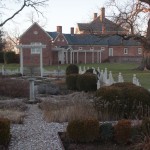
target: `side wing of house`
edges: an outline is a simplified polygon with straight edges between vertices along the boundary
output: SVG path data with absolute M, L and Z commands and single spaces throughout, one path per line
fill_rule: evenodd
M 51 46 L 51 42 L 52 38 L 45 31 L 45 30 L 36 23 L 34 23 L 24 32 L 20 38 L 20 44 L 24 45 L 37 44 L 41 44 L 46 45 L 46 48 L 43 48 L 42 53 L 43 65 L 51 65 L 53 61 L 52 54 Z M 40 52 L 38 48 L 33 48 L 31 49 L 27 48 L 23 48 L 23 62 L 25 66 L 31 66 L 29 65 L 39 66 L 40 62 Z

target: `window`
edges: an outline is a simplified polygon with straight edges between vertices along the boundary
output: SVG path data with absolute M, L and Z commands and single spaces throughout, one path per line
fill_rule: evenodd
M 128 54 L 128 48 L 124 48 L 124 54 Z
M 138 54 L 142 54 L 142 48 L 138 48 Z
M 31 50 L 31 54 L 40 54 L 41 50 L 41 48 L 37 47 L 32 47 Z M 41 45 L 41 43 L 37 42 L 33 43 L 30 44 L 32 45 Z
M 79 50 L 82 50 L 82 47 L 79 47 Z
M 109 48 L 109 56 L 113 56 L 113 48 Z
M 62 39 L 62 43 L 63 42 L 66 40 Z
M 57 41 L 60 41 L 60 38 L 58 38 Z
M 94 50 L 94 47 L 90 47 L 90 50 Z
M 103 47 L 101 47 L 101 50 L 105 50 L 105 48 Z

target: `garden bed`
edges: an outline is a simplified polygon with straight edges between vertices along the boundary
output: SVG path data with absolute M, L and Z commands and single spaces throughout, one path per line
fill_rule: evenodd
M 94 141 L 95 142 L 83 143 L 76 143 L 70 140 L 67 135 L 66 132 L 59 132 L 58 134 L 62 143 L 62 145 L 64 148 L 64 150 L 129 150 L 133 149 L 133 145 L 129 143 L 130 144 L 125 145 L 121 145 L 111 142 L 107 143 L 103 143 L 98 140 Z

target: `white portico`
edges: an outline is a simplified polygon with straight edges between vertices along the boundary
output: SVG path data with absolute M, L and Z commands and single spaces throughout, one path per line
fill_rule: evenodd
M 27 45 L 23 45 L 21 44 L 16 47 L 19 48 L 20 54 L 20 72 L 23 76 L 24 70 L 23 72 L 24 68 L 23 70 L 24 65 L 23 60 L 23 52 L 25 48 L 31 49 L 30 50 L 30 51 L 34 49 L 34 50 L 38 50 L 38 51 L 40 55 L 40 67 L 41 77 L 43 77 L 43 57 L 42 52 L 43 48 L 46 48 L 46 45 L 42 45 L 41 43 L 39 44 L 35 44 Z
M 54 48 L 51 50 L 59 52 L 58 53 L 58 63 L 60 60 L 61 64 L 70 64 L 68 63 L 72 64 L 77 63 L 77 64 L 81 62 L 78 61 L 81 60 L 81 56 L 79 55 L 85 56 L 82 59 L 83 63 L 87 64 L 85 63 L 89 62 L 87 60 L 88 55 L 90 55 L 91 59 L 91 63 L 96 63 L 94 62 L 101 63 L 101 54 L 104 50 L 105 49 L 95 50 L 74 50 L 71 48 L 66 48 L 68 49 L 62 48 Z

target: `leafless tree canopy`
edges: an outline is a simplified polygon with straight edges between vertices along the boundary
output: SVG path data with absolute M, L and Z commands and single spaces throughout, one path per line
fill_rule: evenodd
M 41 14 L 42 16 L 42 12 L 40 11 L 40 7 L 44 7 L 49 0 L 16 0 L 12 2 L 19 4 L 19 6 L 17 10 L 15 10 L 15 12 L 3 20 L 1 20 L 0 25 L 0 27 L 4 26 L 9 20 L 11 20 L 17 15 L 26 7 L 30 7 L 34 9 L 37 13 L 37 14 Z M 0 13 L 1 17 L 3 14 L 2 9 L 3 11 L 7 10 L 7 7 L 5 3 L 7 0 L 0 0 Z M 11 5 L 12 0 L 10 3 Z

